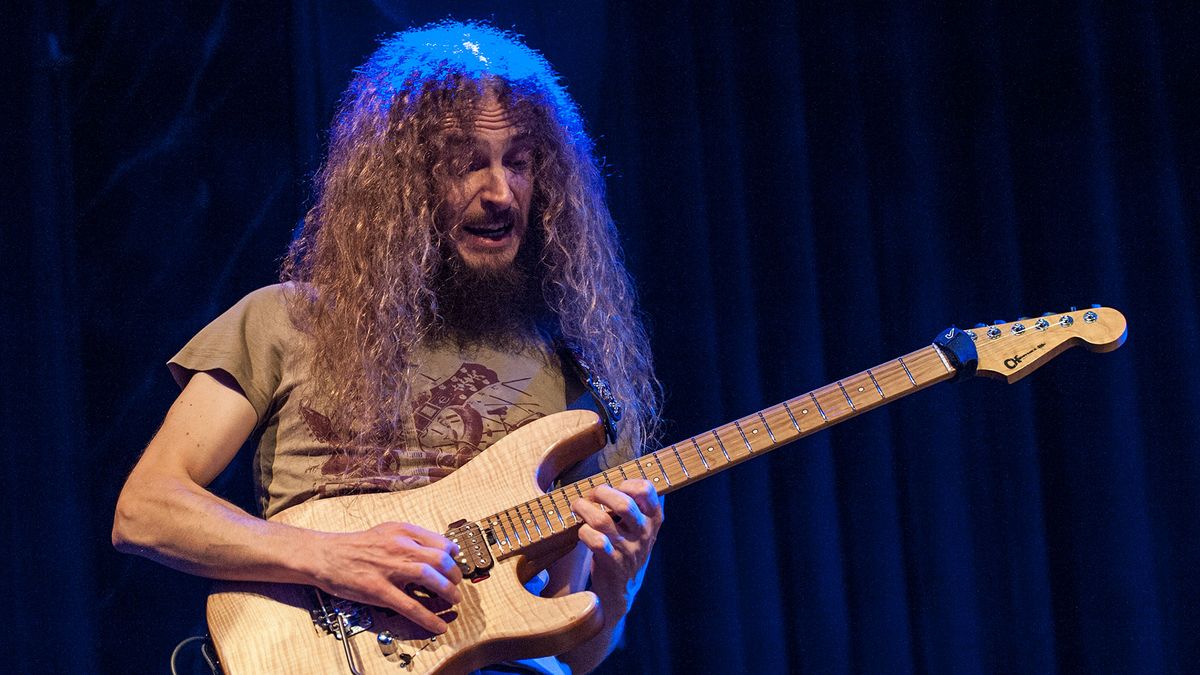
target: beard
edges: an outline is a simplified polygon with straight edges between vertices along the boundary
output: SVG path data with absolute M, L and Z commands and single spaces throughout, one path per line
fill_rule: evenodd
M 543 237 L 538 227 L 529 227 L 512 263 L 500 268 L 474 267 L 466 263 L 449 241 L 443 244 L 444 263 L 435 278 L 434 285 L 440 315 L 433 336 L 437 341 L 446 341 L 461 349 L 484 346 L 499 349 L 510 349 L 523 347 L 551 317 L 541 292 L 542 272 L 541 256 Z

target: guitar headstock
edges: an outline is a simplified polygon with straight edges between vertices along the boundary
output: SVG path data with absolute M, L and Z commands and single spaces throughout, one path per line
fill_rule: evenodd
M 1095 306 L 1089 309 L 1058 313 L 1048 313 L 1038 317 L 990 325 L 982 325 L 963 331 L 973 341 L 978 360 L 976 373 L 1012 383 L 1028 375 L 1058 354 L 1074 345 L 1081 345 L 1091 351 L 1104 352 L 1115 350 L 1123 344 L 1127 336 L 1127 322 L 1120 312 L 1111 308 Z

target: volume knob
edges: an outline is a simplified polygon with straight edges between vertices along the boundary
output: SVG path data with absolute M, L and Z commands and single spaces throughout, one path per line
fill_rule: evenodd
M 394 654 L 398 651 L 398 646 L 395 641 L 393 635 L 387 630 L 380 632 L 377 636 L 377 643 L 384 656 L 390 656 Z

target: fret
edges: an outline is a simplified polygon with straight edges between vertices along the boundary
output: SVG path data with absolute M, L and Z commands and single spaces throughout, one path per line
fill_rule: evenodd
M 790 423 L 788 413 L 783 406 L 775 406 L 761 412 L 760 416 L 763 420 L 773 445 L 782 445 L 797 439 L 801 436 L 799 430 Z
M 878 393 L 881 400 L 885 399 L 885 395 L 879 383 L 870 369 L 867 369 L 866 373 L 870 379 L 875 388 Z
M 710 467 L 704 454 L 696 440 L 694 436 L 690 440 L 698 456 L 703 464 L 705 471 L 710 470 Z
M 820 414 L 821 417 L 824 422 L 828 422 L 828 417 L 824 411 L 820 403 L 817 399 L 814 393 L 810 392 L 808 395 L 810 398 L 816 409 Z
M 851 400 L 856 411 L 861 411 L 872 407 L 878 404 L 880 400 L 876 397 L 871 380 L 863 373 L 841 380 L 841 385 L 846 396 Z
M 913 377 L 911 372 L 908 367 L 905 363 L 903 357 L 896 359 L 900 365 L 903 369 L 909 380 L 914 387 L 918 386 L 916 381 Z
M 553 522 L 550 517 L 549 513 L 546 509 L 545 505 L 540 497 L 534 501 L 538 506 L 544 519 L 547 523 L 549 529 L 552 534 L 555 532 L 553 528 Z
M 644 472 L 648 469 L 650 472 L 647 476 L 650 481 L 656 484 L 660 483 L 664 476 L 660 468 L 656 476 L 654 470 L 657 459 L 654 453 L 646 456 L 642 459 L 641 466 Z
M 538 520 L 534 514 L 531 506 L 527 502 L 525 505 L 527 512 L 528 510 L 529 517 L 524 519 L 524 525 L 527 527 L 532 524 L 540 540 L 544 538 L 543 534 L 538 523 Z M 518 505 L 517 512 L 519 517 L 521 517 L 520 508 Z
M 948 373 L 954 373 L 956 372 L 949 362 L 946 358 L 941 348 L 935 345 L 934 344 L 933 349 L 940 360 L 942 364 Z
M 678 462 L 672 461 L 671 446 L 655 453 L 657 460 L 662 467 L 669 486 L 678 483 L 687 483 L 690 479 L 690 472 Z
M 584 499 L 584 494 L 581 489 L 578 482 L 571 484 L 576 490 L 580 499 Z M 591 482 L 590 477 L 588 480 L 590 484 Z
M 764 429 L 766 430 L 772 444 L 775 444 L 776 442 L 775 436 L 768 423 L 766 418 L 762 412 L 758 412 L 758 418 L 762 421 Z
M 611 487 L 615 487 L 612 481 L 608 475 L 608 470 L 603 470 L 600 475 L 603 481 L 603 483 Z
M 899 363 L 893 361 L 878 367 L 875 371 L 882 389 L 886 392 L 888 396 L 901 395 L 914 391 L 914 386 Z
M 807 434 L 819 429 L 827 422 L 820 413 L 811 394 L 807 394 L 789 401 L 789 408 L 794 414 L 795 418 L 799 424 L 801 433 Z
M 738 420 L 735 424 L 746 440 L 751 453 L 769 450 L 773 447 L 772 440 L 767 433 L 763 432 L 764 419 L 759 413 Z
M 490 517 L 490 526 L 498 544 L 511 550 L 513 547 L 509 539 L 508 533 L 504 528 L 500 520 L 494 515 Z
M 690 473 L 687 468 L 678 452 L 677 448 L 673 445 L 671 449 L 675 457 L 684 473 L 685 480 L 690 478 Z
M 753 453 L 754 449 L 747 437 L 745 432 L 738 421 L 734 421 L 733 423 L 738 432 L 742 439 L 749 453 Z
M 555 501 L 552 492 L 546 496 L 550 499 L 551 508 L 548 513 L 556 516 L 563 531 L 564 531 L 568 528 L 561 514 L 561 510 Z M 543 511 L 545 511 L 545 507 L 543 507 Z M 551 528 L 552 530 L 552 523 Z
M 665 469 L 662 464 L 657 452 L 651 455 L 658 464 L 658 466 L 663 477 L 666 481 L 669 488 L 672 484 L 672 482 Z
M 581 522 L 581 519 L 571 510 L 570 505 L 571 500 L 567 492 L 565 487 L 555 492 L 561 494 L 562 500 L 562 505 L 552 498 L 552 500 L 561 515 L 565 507 L 566 513 L 572 518 L 573 522 L 572 524 L 577 524 Z
M 646 473 L 642 468 L 640 461 L 634 460 L 633 462 L 634 464 L 642 475 L 643 479 L 650 480 Z
M 629 479 L 626 473 L 625 472 L 623 465 L 619 465 L 615 468 L 620 472 L 623 481 Z
M 505 543 L 510 550 L 514 550 L 518 545 L 513 543 L 515 536 L 512 532 L 510 524 L 507 527 L 501 518 L 502 514 L 498 514 L 494 516 L 496 526 L 503 534 Z
M 522 540 L 510 513 L 506 510 L 501 513 L 507 519 L 511 531 L 517 541 L 518 546 L 524 546 L 525 542 Z M 528 538 L 528 533 L 526 530 L 526 535 Z
M 747 454 L 739 449 L 744 445 L 748 445 L 748 443 L 735 425 L 726 425 L 716 428 L 713 432 L 722 443 L 722 449 L 727 451 L 728 456 L 732 459 L 737 460 L 744 458 Z
M 847 404 L 846 398 L 836 383 L 813 391 L 813 396 L 819 403 L 827 420 L 839 421 L 854 414 L 854 410 Z
M 853 401 L 850 396 L 847 392 L 842 382 L 838 380 L 837 385 L 842 394 L 852 411 L 858 411 Z
M 727 451 L 721 439 L 718 434 L 714 431 L 710 432 L 715 440 L 718 448 L 719 447 L 727 462 L 731 462 L 732 460 Z M 711 447 L 708 449 L 711 451 Z
M 785 401 L 782 405 L 787 414 L 790 421 L 792 425 L 795 429 L 798 434 L 803 433 L 800 428 L 795 416 L 792 411 L 787 402 Z
M 534 539 L 533 534 L 529 529 L 529 525 L 532 524 L 532 519 L 528 519 L 523 516 L 519 505 L 514 509 L 509 509 L 515 511 L 517 525 L 520 525 L 529 543 L 533 543 Z M 540 532 L 537 539 L 541 539 Z

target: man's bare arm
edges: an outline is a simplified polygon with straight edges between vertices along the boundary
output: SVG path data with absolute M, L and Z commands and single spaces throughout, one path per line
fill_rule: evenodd
M 217 579 L 311 584 L 344 598 L 388 606 L 431 631 L 443 633 L 447 624 L 401 590 L 409 583 L 418 583 L 452 603 L 460 602 L 461 573 L 452 558 L 457 547 L 442 536 L 410 524 L 388 523 L 357 533 L 324 533 L 270 522 L 255 517 L 210 493 L 206 487 L 232 460 L 257 423 L 257 414 L 231 377 L 221 371 L 196 373 L 167 413 L 165 421 L 130 474 L 118 500 L 112 534 L 113 544 L 119 551 L 141 555 L 182 571 Z

